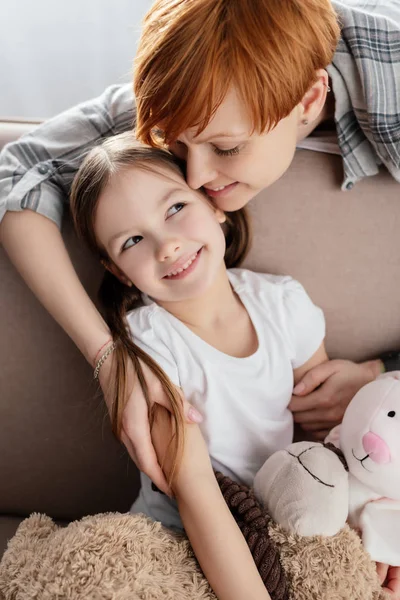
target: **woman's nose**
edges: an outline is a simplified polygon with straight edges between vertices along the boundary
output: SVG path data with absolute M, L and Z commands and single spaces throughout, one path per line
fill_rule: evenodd
M 187 153 L 187 166 L 186 177 L 189 187 L 196 190 L 208 183 L 214 182 L 217 178 L 217 171 L 212 164 L 212 157 L 206 157 L 196 149 L 196 151 L 189 150 Z
M 391 461 L 391 455 L 389 447 L 383 439 L 370 431 L 363 436 L 362 441 L 363 447 L 365 451 L 369 456 L 371 460 L 379 464 L 385 464 Z

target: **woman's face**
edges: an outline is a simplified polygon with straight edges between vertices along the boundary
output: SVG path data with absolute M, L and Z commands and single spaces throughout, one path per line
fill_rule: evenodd
M 252 131 L 252 122 L 236 92 L 232 88 L 203 132 L 196 136 L 196 127 L 182 133 L 170 147 L 172 152 L 187 161 L 187 182 L 192 189 L 204 188 L 207 193 L 218 207 L 225 211 L 237 210 L 245 205 L 262 190 L 278 180 L 287 169 L 293 158 L 297 141 L 300 136 L 302 112 L 298 106 L 271 131 L 261 134 Z

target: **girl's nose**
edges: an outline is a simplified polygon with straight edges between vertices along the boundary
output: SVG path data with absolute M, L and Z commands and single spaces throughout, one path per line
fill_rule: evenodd
M 212 165 L 212 157 L 205 157 L 204 153 L 200 153 L 198 149 L 194 150 L 189 150 L 187 153 L 187 164 L 186 177 L 189 187 L 195 190 L 199 189 L 206 184 L 216 180 L 218 172 Z
M 158 261 L 163 262 L 167 261 L 172 258 L 178 253 L 180 249 L 180 243 L 176 240 L 169 240 L 160 244 L 157 250 L 157 257 Z
M 363 436 L 362 441 L 363 447 L 365 451 L 369 456 L 371 460 L 379 464 L 385 464 L 391 461 L 391 455 L 389 447 L 383 439 L 377 435 L 371 432 L 369 432 Z

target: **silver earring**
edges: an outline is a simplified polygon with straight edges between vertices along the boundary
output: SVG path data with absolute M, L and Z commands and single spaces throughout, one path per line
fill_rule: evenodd
M 327 94 L 328 93 L 331 91 L 331 87 L 329 85 L 325 84 L 324 84 L 327 90 Z
M 308 125 L 309 123 L 308 119 L 303 119 L 302 122 L 303 125 Z

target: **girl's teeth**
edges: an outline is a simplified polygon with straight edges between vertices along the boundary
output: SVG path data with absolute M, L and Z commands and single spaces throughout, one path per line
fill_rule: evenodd
M 195 259 L 198 253 L 196 252 L 183 266 L 183 267 L 176 270 L 168 274 L 167 277 L 175 276 L 176 275 L 182 272 L 188 268 L 192 263 Z

